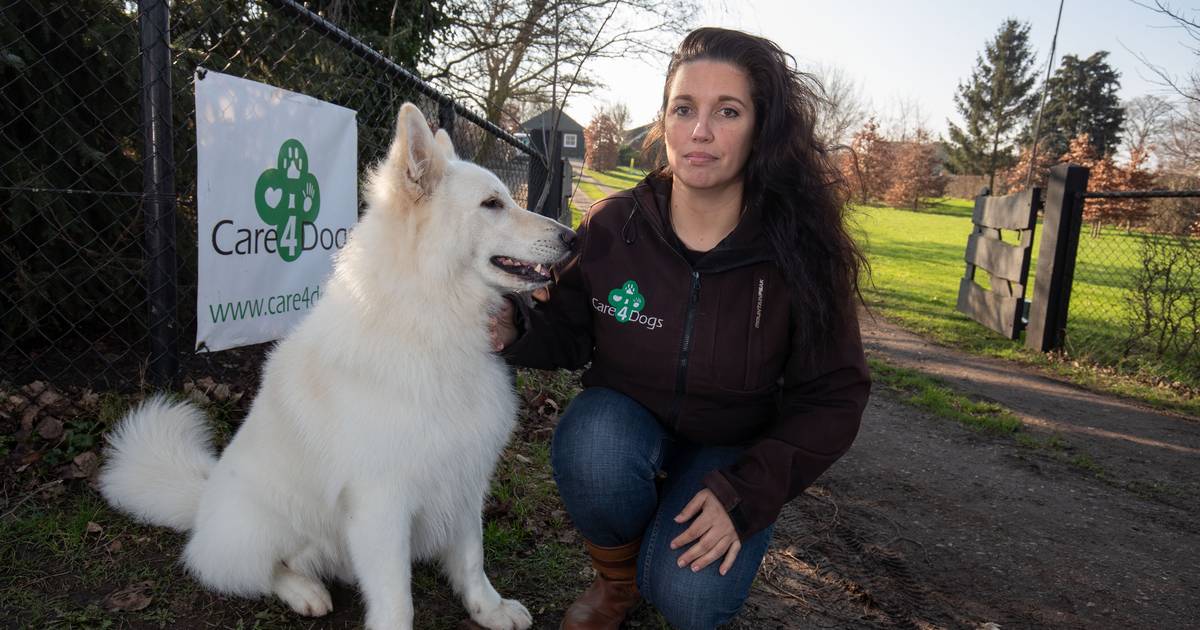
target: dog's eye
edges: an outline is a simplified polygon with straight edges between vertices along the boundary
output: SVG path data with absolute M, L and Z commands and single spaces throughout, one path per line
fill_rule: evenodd
M 481 206 L 492 210 L 496 210 L 503 209 L 504 203 L 497 197 L 492 197 L 485 200 L 481 203 Z

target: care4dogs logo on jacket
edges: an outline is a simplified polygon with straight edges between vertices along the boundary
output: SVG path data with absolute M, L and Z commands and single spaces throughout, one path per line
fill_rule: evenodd
M 616 288 L 609 292 L 606 304 L 593 297 L 592 302 L 593 308 L 601 313 L 613 316 L 618 322 L 623 324 L 632 321 L 642 324 L 651 330 L 663 327 L 663 322 L 661 318 L 648 316 L 643 313 L 646 307 L 646 299 L 639 291 L 636 281 L 628 280 L 620 287 Z

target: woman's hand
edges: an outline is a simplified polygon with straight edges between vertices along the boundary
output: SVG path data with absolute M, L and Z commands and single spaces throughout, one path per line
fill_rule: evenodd
M 679 556 L 677 564 L 680 568 L 690 564 L 694 572 L 701 570 L 719 558 L 725 557 L 719 568 L 720 575 L 725 575 L 732 566 L 740 550 L 741 546 L 736 530 L 726 511 L 716 497 L 708 488 L 699 491 L 674 520 L 678 523 L 683 523 L 694 518 L 692 524 L 671 542 L 671 549 L 678 549 L 696 540 L 692 547 Z
M 503 297 L 499 310 L 489 318 L 489 334 L 493 350 L 497 352 L 501 351 L 515 340 L 517 336 L 517 332 L 514 320 L 513 305 L 509 299 Z

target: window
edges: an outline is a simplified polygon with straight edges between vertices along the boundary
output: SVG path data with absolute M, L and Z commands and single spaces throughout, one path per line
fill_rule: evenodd
M 577 148 L 577 134 L 569 133 L 564 133 L 563 138 L 563 148 Z

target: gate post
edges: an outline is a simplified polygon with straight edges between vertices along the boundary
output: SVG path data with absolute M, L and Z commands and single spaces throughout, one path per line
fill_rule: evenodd
M 439 128 L 444 130 L 453 138 L 454 125 L 455 121 L 455 113 L 452 100 L 447 99 L 439 100 L 438 107 Z
M 529 160 L 527 192 L 527 210 L 534 212 L 538 211 L 538 203 L 544 188 L 547 185 L 550 174 L 547 169 L 541 155 L 532 155 Z
M 141 55 L 143 162 L 143 186 L 142 209 L 145 223 L 144 230 L 146 288 L 148 301 L 149 381 L 157 387 L 170 387 L 178 373 L 177 336 L 177 291 L 174 164 L 169 9 L 168 0 L 139 0 L 139 32 Z
M 1034 289 L 1026 335 L 1026 347 L 1044 352 L 1063 347 L 1068 309 L 1082 218 L 1083 203 L 1089 175 L 1088 169 L 1077 165 L 1061 164 L 1051 168 L 1044 208 L 1042 238 L 1039 250 Z

